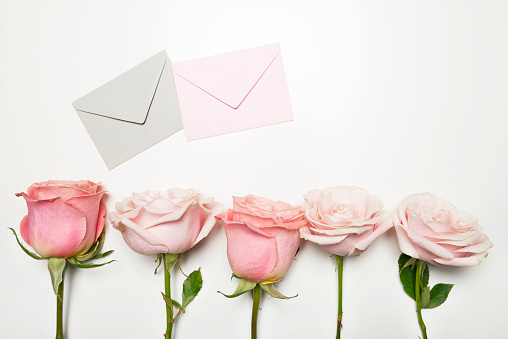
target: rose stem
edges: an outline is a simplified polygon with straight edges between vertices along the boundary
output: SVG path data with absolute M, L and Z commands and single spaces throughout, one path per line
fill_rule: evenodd
M 252 311 L 251 330 L 251 339 L 256 339 L 257 337 L 257 322 L 261 292 L 261 287 L 258 282 L 255 287 L 253 291 L 253 307 Z
M 423 339 L 428 339 L 426 330 L 426 326 L 423 320 L 421 312 L 420 292 L 421 278 L 423 273 L 425 269 L 426 265 L 425 261 L 419 260 L 417 260 L 417 266 L 415 284 L 415 299 L 417 308 L 418 320 L 419 324 L 423 337 Z
M 336 255 L 334 255 L 336 261 L 338 266 L 337 270 L 338 272 L 338 309 L 337 326 L 337 330 L 336 339 L 340 339 L 341 335 L 342 321 L 342 293 L 343 263 L 344 257 Z
M 173 321 L 173 306 L 171 302 L 170 277 L 170 273 L 167 267 L 167 255 L 169 254 L 163 254 L 164 268 L 165 285 L 166 305 L 167 327 L 165 337 L 166 339 L 170 339 L 172 335 Z
M 63 302 L 64 280 L 64 271 L 62 274 L 62 280 L 59 285 L 58 289 L 57 298 L 57 322 L 56 335 L 56 339 L 63 339 Z

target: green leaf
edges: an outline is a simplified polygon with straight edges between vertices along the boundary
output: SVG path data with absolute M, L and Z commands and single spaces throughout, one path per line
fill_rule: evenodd
M 19 240 L 19 239 L 14 229 L 13 228 L 9 228 L 13 233 L 15 237 L 18 244 L 25 253 L 34 259 L 39 260 L 43 260 L 48 259 L 39 256 L 25 248 Z
M 216 292 L 223 294 L 221 295 L 223 295 L 228 298 L 234 298 L 239 296 L 251 290 L 255 287 L 257 283 L 246 279 L 242 278 L 234 293 L 230 295 L 227 295 L 219 291 Z
M 426 286 L 422 289 L 421 293 L 420 302 L 421 307 L 424 308 L 429 303 L 430 299 L 430 288 Z
M 454 285 L 452 284 L 444 284 L 440 283 L 435 285 L 430 292 L 430 299 L 427 305 L 422 308 L 430 309 L 435 308 L 439 306 L 445 302 L 451 290 Z
M 185 307 L 192 301 L 199 292 L 201 290 L 203 281 L 201 276 L 200 269 L 199 269 L 192 272 L 186 279 L 183 284 L 182 299 L 182 306 Z
M 400 280 L 407 295 L 411 297 L 415 301 L 415 280 L 416 268 L 411 266 L 403 267 L 408 261 L 412 259 L 412 258 L 402 253 L 398 261 L 399 268 L 399 272 Z
M 95 268 L 103 266 L 111 263 L 116 261 L 117 260 L 112 260 L 108 262 L 99 264 L 84 264 L 72 257 L 73 258 L 67 258 L 67 261 L 75 267 L 80 268 L 88 269 L 91 268 Z
M 48 268 L 50 273 L 52 284 L 54 291 L 55 295 L 58 295 L 58 288 L 61 283 L 62 283 L 63 279 L 66 261 L 66 259 L 64 258 L 56 258 L 52 257 L 48 259 Z
M 276 289 L 275 288 L 273 285 L 273 283 L 269 284 L 260 284 L 261 288 L 266 292 L 272 297 L 280 299 L 289 299 L 294 298 L 298 296 L 298 294 L 294 296 L 290 297 L 288 297 L 284 295 Z

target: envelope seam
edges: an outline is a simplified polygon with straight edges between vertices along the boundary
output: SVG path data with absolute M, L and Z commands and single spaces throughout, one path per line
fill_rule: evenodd
M 165 60 L 160 74 L 152 97 L 146 113 L 144 121 L 140 123 L 139 122 L 131 121 L 123 119 L 112 117 L 105 115 L 100 114 L 84 110 L 82 110 L 73 105 L 78 111 L 94 115 L 112 119 L 120 121 L 129 122 L 136 123 L 134 124 L 142 125 L 146 123 L 153 101 L 157 92 L 158 87 L 167 62 L 167 57 L 166 60 Z
M 272 60 L 263 72 L 258 78 L 247 93 L 236 107 L 231 106 L 231 105 L 217 97 L 201 87 L 197 85 L 181 75 L 176 72 L 175 72 L 178 76 L 186 81 L 192 85 L 198 88 L 229 107 L 233 109 L 238 109 L 249 95 L 263 77 L 264 75 L 268 70 L 280 54 L 280 52 L 277 53 L 277 54 Z

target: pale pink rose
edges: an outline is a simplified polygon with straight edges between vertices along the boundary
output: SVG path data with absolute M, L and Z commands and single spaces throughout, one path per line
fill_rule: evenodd
M 303 196 L 306 201 L 305 215 L 310 225 L 300 230 L 301 237 L 307 240 L 318 244 L 325 250 L 335 255 L 342 256 L 358 255 L 367 249 L 371 243 L 393 225 L 387 220 L 388 213 L 383 210 L 383 203 L 376 197 L 361 188 L 353 186 L 339 186 L 318 190 L 313 190 L 308 192 Z
M 205 197 L 196 190 L 175 188 L 164 191 L 146 191 L 142 193 L 135 193 L 115 205 L 116 211 L 109 213 L 109 218 L 114 227 L 121 232 L 128 246 L 137 253 L 148 255 L 163 253 L 182 253 L 190 249 L 207 236 L 216 223 L 214 215 L 223 211 L 223 206 L 212 198 Z
M 414 258 L 420 259 L 439 266 L 468 266 L 479 265 L 483 258 L 487 256 L 487 250 L 493 246 L 492 242 L 482 233 L 483 229 L 478 223 L 476 217 L 458 210 L 454 205 L 429 193 L 411 194 L 402 201 L 398 210 L 394 215 L 394 224 L 400 248 L 402 252 Z
M 225 214 L 217 215 L 223 221 L 227 239 L 227 256 L 233 272 L 236 276 L 260 283 L 272 283 L 281 279 L 287 272 L 301 243 L 298 230 L 307 223 L 303 218 L 303 212 L 299 206 L 295 207 L 280 201 L 275 201 L 252 195 L 244 197 L 233 197 L 233 209 L 228 209 Z
M 68 181 L 50 180 L 45 182 L 35 183 L 28 188 L 26 193 L 18 193 L 17 196 L 23 196 L 26 201 L 28 209 L 28 215 L 23 218 L 20 225 L 20 233 L 25 242 L 29 245 L 40 255 L 45 258 L 54 257 L 62 257 L 67 258 L 85 254 L 97 240 L 103 230 L 105 220 L 104 218 L 106 210 L 105 206 L 101 201 L 104 191 L 98 191 L 98 185 L 87 180 L 75 181 Z

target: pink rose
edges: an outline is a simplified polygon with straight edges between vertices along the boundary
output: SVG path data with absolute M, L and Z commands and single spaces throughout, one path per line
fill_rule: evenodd
M 197 191 L 191 189 L 187 190 L 176 188 L 163 191 L 146 191 L 142 193 L 133 193 L 131 197 L 125 198 L 115 206 L 116 210 L 109 214 L 109 218 L 114 227 L 121 232 L 128 246 L 137 253 L 148 255 L 163 253 L 169 253 L 176 254 L 185 252 L 194 246 L 209 234 L 216 222 L 214 215 L 222 211 L 222 204 L 205 197 Z
M 84 254 L 95 243 L 102 232 L 104 227 L 106 207 L 101 201 L 104 191 L 98 191 L 98 185 L 87 180 L 75 181 L 67 181 L 51 180 L 31 185 L 27 190 L 27 193 L 18 193 L 17 196 L 23 196 L 26 201 L 28 209 L 28 215 L 23 218 L 20 225 L 20 233 L 25 242 L 33 248 L 41 257 L 59 257 L 68 258 Z
M 459 210 L 452 204 L 429 193 L 411 194 L 402 201 L 398 210 L 394 217 L 394 224 L 400 248 L 402 252 L 414 258 L 420 259 L 439 266 L 468 266 L 479 265 L 483 258 L 487 256 L 487 250 L 493 246 L 492 242 L 482 233 L 483 229 L 478 223 L 475 217 Z
M 216 216 L 223 220 L 227 239 L 227 254 L 230 265 L 235 275 L 255 282 L 266 283 L 272 283 L 279 280 L 285 275 L 293 260 L 301 241 L 298 229 L 306 225 L 301 207 L 294 207 L 284 202 L 271 200 L 253 195 L 249 195 L 245 197 L 233 197 L 233 209 L 228 209 L 225 214 Z
M 383 203 L 376 197 L 370 194 L 366 190 L 353 186 L 340 186 L 327 188 L 323 190 L 314 190 L 307 192 L 304 196 L 306 203 L 305 215 L 310 225 L 299 230 L 302 238 L 318 244 L 327 251 L 335 255 L 342 256 L 358 255 L 367 249 L 373 241 L 390 228 L 391 224 L 384 222 L 388 213 L 383 210 Z

